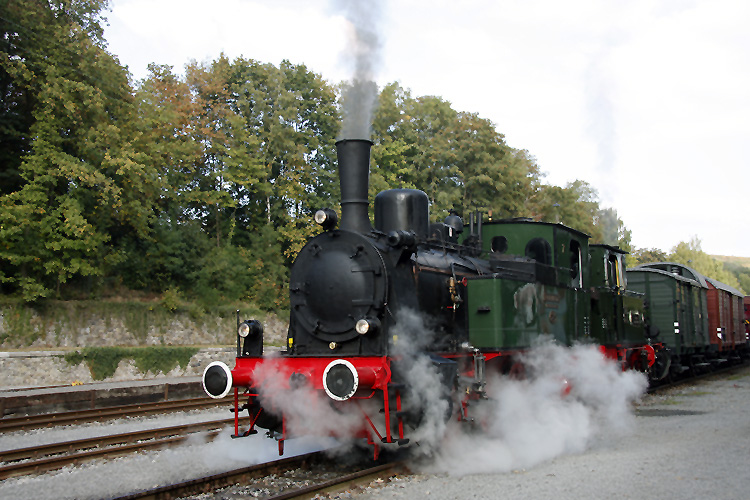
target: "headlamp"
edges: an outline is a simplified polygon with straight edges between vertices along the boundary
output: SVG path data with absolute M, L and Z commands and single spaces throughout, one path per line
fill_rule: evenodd
M 356 322 L 355 329 L 360 335 L 364 335 L 368 333 L 376 330 L 380 325 L 379 319 L 371 318 L 363 318 Z
M 315 212 L 314 217 L 314 221 L 319 225 L 325 230 L 333 229 L 336 225 L 338 221 L 338 217 L 335 211 L 329 208 L 325 208 L 319 210 Z

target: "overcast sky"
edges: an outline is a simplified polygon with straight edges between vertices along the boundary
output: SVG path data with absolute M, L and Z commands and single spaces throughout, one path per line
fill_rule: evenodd
M 371 14 L 378 24 L 382 47 L 376 80 L 381 85 L 397 80 L 415 96 L 436 95 L 452 103 L 455 110 L 475 112 L 493 122 L 511 147 L 528 150 L 536 159 L 549 184 L 561 185 L 580 178 L 598 189 L 601 207 L 614 207 L 632 233 L 634 246 L 666 250 L 697 235 L 708 254 L 750 256 L 750 227 L 747 205 L 750 183 L 750 2 L 746 0 L 392 0 L 368 3 L 379 7 Z M 190 60 L 210 62 L 223 51 L 230 58 L 241 56 L 278 65 L 283 58 L 306 66 L 335 84 L 352 74 L 343 57 L 350 29 L 341 10 L 348 0 L 113 0 L 106 35 L 110 49 L 138 80 L 146 76 L 148 63 L 171 64 L 179 74 Z

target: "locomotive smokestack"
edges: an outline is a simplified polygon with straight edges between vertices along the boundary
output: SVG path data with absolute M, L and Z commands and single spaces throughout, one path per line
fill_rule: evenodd
M 367 234 L 372 230 L 368 214 L 368 195 L 370 150 L 373 143 L 369 140 L 355 139 L 347 139 L 336 142 L 341 193 L 341 218 L 340 229 Z

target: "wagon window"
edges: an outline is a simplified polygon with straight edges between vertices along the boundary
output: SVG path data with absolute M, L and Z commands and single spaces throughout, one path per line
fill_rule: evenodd
M 526 256 L 536 261 L 547 265 L 551 265 L 551 257 L 552 251 L 551 246 L 548 241 L 543 238 L 535 238 L 530 240 L 526 246 L 525 253 Z

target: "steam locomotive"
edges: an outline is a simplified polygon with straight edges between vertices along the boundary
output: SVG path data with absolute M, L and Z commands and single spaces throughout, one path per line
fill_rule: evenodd
M 274 356 L 263 356 L 263 326 L 256 320 L 238 321 L 236 367 L 213 361 L 204 371 L 203 384 L 207 395 L 220 399 L 234 391 L 235 437 L 247 436 L 262 428 L 277 440 L 282 455 L 286 438 L 295 433 L 283 404 L 298 387 L 319 395 L 338 412 L 357 415 L 353 433 L 371 444 L 376 458 L 383 444 L 404 445 L 421 422 L 420 391 L 408 378 L 416 356 L 428 361 L 448 418 L 471 421 L 471 402 L 484 399 L 488 373 L 522 374 L 524 369 L 520 356 L 542 336 L 560 344 L 591 343 L 626 369 L 640 370 L 656 381 L 672 374 L 675 355 L 669 344 L 659 339 L 656 315 L 651 315 L 643 294 L 628 291 L 623 252 L 616 247 L 590 244 L 588 235 L 560 224 L 521 219 L 488 221 L 479 213 L 470 214 L 468 228 L 454 211 L 441 223 L 430 224 L 428 196 L 414 189 L 394 189 L 381 192 L 374 199 L 374 228 L 369 219 L 368 184 L 371 142 L 366 140 L 343 140 L 336 143 L 341 189 L 341 220 L 333 209 L 321 209 L 313 217 L 322 230 L 301 249 L 290 271 L 290 320 L 286 349 Z M 246 412 L 246 429 L 241 431 L 240 414 Z

